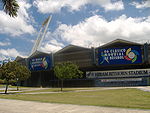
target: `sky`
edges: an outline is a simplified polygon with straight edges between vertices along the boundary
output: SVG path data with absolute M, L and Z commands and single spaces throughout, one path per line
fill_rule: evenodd
M 91 48 L 92 47 L 97 47 L 116 39 L 122 39 L 140 43 L 150 42 L 150 0 L 17 0 L 20 7 L 18 11 L 18 17 L 13 18 L 6 14 L 2 9 L 2 4 L 0 4 L 0 61 L 9 58 L 14 59 L 18 56 L 24 57 L 28 57 L 30 54 L 35 41 L 38 35 L 38 33 L 44 20 L 49 16 L 52 15 L 52 18 L 48 28 L 47 32 L 43 41 L 41 45 L 38 50 L 44 52 L 48 53 L 55 52 L 70 44 Z

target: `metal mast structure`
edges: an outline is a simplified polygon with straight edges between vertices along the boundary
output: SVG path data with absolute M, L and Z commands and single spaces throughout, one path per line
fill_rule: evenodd
M 49 16 L 43 23 L 38 35 L 37 39 L 34 44 L 34 45 L 30 54 L 31 56 L 40 46 L 42 41 L 45 36 L 48 26 L 51 20 L 52 16 Z

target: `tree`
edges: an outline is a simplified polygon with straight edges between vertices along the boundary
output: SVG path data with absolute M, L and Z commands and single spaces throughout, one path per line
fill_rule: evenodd
M 79 70 L 78 66 L 70 62 L 66 62 L 57 64 L 56 65 L 54 68 L 54 72 L 56 76 L 57 77 L 59 77 L 57 78 L 61 80 L 61 90 L 62 92 L 63 85 L 63 81 L 66 79 L 78 78 L 82 77 L 83 72 Z
M 6 13 L 13 17 L 16 17 L 17 15 L 17 11 L 18 13 L 19 6 L 16 0 L 1 0 L 3 4 L 3 8 Z
M 0 84 L 4 83 L 3 82 L 2 78 L 1 80 L 2 73 L 2 69 L 0 65 Z
M 9 62 L 3 65 L 2 66 L 0 69 L 1 74 L 0 75 L 0 79 L 1 77 L 2 81 L 3 79 L 6 84 L 5 94 L 6 94 L 8 89 L 8 85 L 12 82 L 16 82 L 20 81 L 25 80 L 31 75 L 29 69 L 28 71 L 27 67 L 21 65 L 15 61 L 11 62 Z
M 16 75 L 17 89 L 18 90 L 19 90 L 18 85 L 18 83 L 25 80 L 29 78 L 31 74 L 29 70 L 26 66 L 20 65 L 19 64 L 16 68 L 15 75 Z

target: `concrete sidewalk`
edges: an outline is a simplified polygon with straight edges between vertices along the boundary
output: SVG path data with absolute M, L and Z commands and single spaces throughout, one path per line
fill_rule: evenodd
M 28 101 L 14 100 L 4 99 L 0 99 L 0 113 L 150 113 L 150 110 L 146 110 L 132 109 L 117 108 L 105 107 L 88 106 L 73 105 L 67 104 L 60 104 L 44 103 Z
M 150 92 L 150 86 L 140 86 L 136 87 L 92 87 L 88 89 L 79 88 L 75 88 L 79 90 L 69 91 L 67 92 L 84 92 L 89 91 L 87 92 L 92 91 L 96 91 L 109 90 L 118 89 L 133 88 L 139 89 L 143 91 Z M 27 91 L 35 91 L 40 90 L 51 89 L 49 88 L 32 88 L 28 87 L 30 88 L 19 88 L 22 90 L 17 91 L 16 88 L 10 88 L 8 89 L 8 93 L 22 92 Z M 57 93 L 61 93 L 63 92 L 58 92 L 60 91 L 56 92 L 51 91 L 45 92 L 40 91 L 38 92 L 31 92 L 19 93 L 22 94 L 46 94 Z M 3 94 L 5 89 L 6 88 L 0 88 L 0 94 Z

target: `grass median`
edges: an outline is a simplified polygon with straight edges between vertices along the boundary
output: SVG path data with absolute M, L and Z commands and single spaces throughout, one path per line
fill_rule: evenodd
M 24 94 L 6 95 L 0 95 L 0 98 L 11 99 L 27 100 L 31 101 L 35 101 L 53 103 L 57 103 L 72 104 L 85 105 L 104 106 L 114 107 L 131 108 L 150 109 L 150 92 L 146 92 L 136 89 L 113 89 L 109 90 L 93 91 L 72 92 L 53 93 L 51 94 Z

